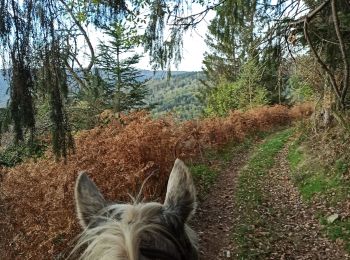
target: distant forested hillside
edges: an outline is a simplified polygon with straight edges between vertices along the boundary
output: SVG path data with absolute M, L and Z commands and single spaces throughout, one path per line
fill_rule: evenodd
M 159 71 L 155 72 L 147 70 L 141 70 L 142 77 L 139 79 L 142 80 L 149 79 L 147 86 L 150 90 L 150 94 L 147 101 L 148 103 L 153 105 L 152 113 L 157 116 L 170 112 L 174 112 L 180 119 L 191 119 L 201 114 L 202 106 L 196 96 L 197 96 L 202 85 L 199 80 L 204 78 L 204 74 L 200 72 L 173 71 L 169 80 L 167 78 L 167 71 Z M 6 81 L 2 73 L 0 73 L 0 107 L 5 107 L 9 98 L 7 91 L 9 86 L 8 81 Z
M 149 103 L 155 105 L 151 112 L 156 116 L 162 115 L 173 111 L 180 119 L 190 119 L 200 115 L 203 107 L 197 98 L 199 91 L 203 86 L 199 79 L 204 79 L 205 75 L 201 72 L 185 72 L 181 73 L 173 74 L 169 80 L 166 77 L 162 79 L 156 78 L 146 82 L 150 90 Z

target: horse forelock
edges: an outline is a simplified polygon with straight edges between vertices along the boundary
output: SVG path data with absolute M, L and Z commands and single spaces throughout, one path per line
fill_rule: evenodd
M 109 206 L 100 215 L 96 217 L 96 225 L 87 227 L 81 235 L 77 244 L 73 251 L 78 251 L 85 246 L 85 248 L 79 259 L 102 259 L 107 260 L 111 259 L 130 260 L 135 260 L 139 259 L 139 248 L 141 240 L 145 234 L 153 234 L 156 238 L 158 233 L 166 234 L 171 238 L 173 236 L 163 224 L 162 205 L 158 203 L 153 202 L 149 203 L 140 203 L 132 205 L 122 205 L 118 204 Z M 189 240 L 195 247 L 196 241 L 194 232 L 185 225 L 185 232 Z

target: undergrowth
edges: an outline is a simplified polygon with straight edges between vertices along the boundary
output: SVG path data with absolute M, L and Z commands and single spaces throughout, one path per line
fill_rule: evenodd
M 326 233 L 329 238 L 334 241 L 343 241 L 345 248 L 349 253 L 350 251 L 350 219 L 346 218 L 347 219 L 337 220 L 335 222 L 331 223 L 328 222 L 326 217 L 320 217 L 320 222 L 323 226 Z
M 44 254 L 48 258 L 54 258 L 68 250 L 70 243 L 80 230 L 76 217 L 73 196 L 75 180 L 79 171 L 86 170 L 108 200 L 129 202 L 129 194 L 134 195 L 138 194 L 143 181 L 151 175 L 143 189 L 144 200 L 162 201 L 166 188 L 168 177 L 176 157 L 183 159 L 187 163 L 192 162 L 198 162 L 208 149 L 225 150 L 225 145 L 234 142 L 240 143 L 248 137 L 263 131 L 269 131 L 277 127 L 288 126 L 295 120 L 310 114 L 311 106 L 297 107 L 290 109 L 280 106 L 256 108 L 246 112 L 233 111 L 227 118 L 209 118 L 180 123 L 169 117 L 153 119 L 145 112 L 132 113 L 128 115 L 123 115 L 117 120 L 108 112 L 100 114 L 104 119 L 108 119 L 109 124 L 103 124 L 91 130 L 79 132 L 76 137 L 76 153 L 68 156 L 67 163 L 54 161 L 52 153 L 47 151 L 44 157 L 34 161 L 27 161 L 12 168 L 6 168 L 0 169 L 2 175 L 7 176 L 2 180 L 0 191 L 9 206 L 7 214 L 8 218 L 2 221 L 9 223 L 2 239 L 11 245 L 6 250 L 6 259 L 15 259 L 19 255 L 25 255 L 24 259 L 40 259 Z M 197 175 L 203 174 L 203 183 L 208 186 L 214 178 L 214 174 L 205 168 L 197 166 Z M 222 158 L 226 161 L 230 158 L 223 153 Z
M 295 184 L 298 188 L 303 200 L 307 202 L 312 206 L 312 204 L 322 205 L 318 211 L 317 216 L 323 226 L 324 231 L 331 240 L 343 241 L 346 249 L 350 253 L 350 223 L 348 201 L 350 194 L 349 165 L 349 161 L 346 157 L 349 153 L 348 141 L 345 140 L 339 128 L 334 128 L 332 138 L 326 139 L 327 132 L 319 136 L 314 136 L 309 132 L 304 132 L 293 142 L 289 148 L 288 159 L 292 173 L 292 176 Z M 335 222 L 326 220 L 332 213 L 338 216 L 334 221 Z
M 33 159 L 38 159 L 44 154 L 46 147 L 45 145 L 36 142 L 30 145 L 25 143 L 23 143 L 13 144 L 0 151 L 0 166 L 12 167 L 30 158 Z
M 234 232 L 234 237 L 237 247 L 238 259 L 254 259 L 261 256 L 264 252 L 260 251 L 257 245 L 253 235 L 256 230 L 268 230 L 269 224 L 259 212 L 259 207 L 261 207 L 263 203 L 263 196 L 261 188 L 265 175 L 274 164 L 276 155 L 284 146 L 286 142 L 293 133 L 293 129 L 287 129 L 287 130 L 274 134 L 258 147 L 245 167 L 241 171 L 239 175 L 238 184 L 235 201 L 235 207 L 240 210 L 237 213 L 239 216 Z
M 196 164 L 190 166 L 190 170 L 191 172 L 197 187 L 200 189 L 199 194 L 202 195 L 208 191 L 210 187 L 214 182 L 218 174 L 216 170 L 205 164 Z

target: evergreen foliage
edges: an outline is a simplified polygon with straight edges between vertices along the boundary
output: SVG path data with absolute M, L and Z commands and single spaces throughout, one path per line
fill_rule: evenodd
M 53 42 L 51 46 L 47 46 L 43 51 L 43 58 L 42 63 L 38 64 L 38 68 L 36 74 L 36 86 L 41 94 L 38 98 L 38 100 L 45 104 L 46 94 L 48 97 L 48 104 L 51 123 L 50 128 L 52 136 L 52 142 L 54 154 L 56 155 L 56 159 L 62 157 L 66 158 L 68 150 L 74 151 L 74 141 L 71 132 L 71 128 L 65 106 L 67 101 L 68 93 L 68 86 L 65 68 L 61 58 L 60 59 L 59 42 Z
M 10 107 L 11 115 L 13 119 L 14 123 L 14 128 L 16 135 L 15 141 L 17 143 L 24 140 L 23 128 L 27 128 L 30 129 L 32 137 L 34 134 L 34 130 L 35 124 L 33 102 L 31 94 L 34 85 L 31 73 L 27 63 L 21 55 L 13 51 L 12 56 L 12 61 L 13 65 L 12 74 L 13 79 L 11 83 L 11 98 Z
M 100 43 L 99 47 L 100 53 L 97 59 L 97 65 L 101 68 L 104 73 L 104 78 L 100 77 L 101 83 L 105 86 L 106 96 L 111 98 L 107 101 L 108 105 L 112 107 L 116 113 L 134 108 L 141 108 L 146 106 L 145 98 L 148 93 L 148 91 L 145 86 L 145 81 L 139 80 L 142 76 L 139 70 L 134 67 L 140 60 L 140 55 L 134 53 L 133 52 L 136 45 L 140 43 L 140 39 L 135 28 L 128 28 L 126 24 L 119 23 L 115 23 L 104 31 L 111 39 L 106 43 Z M 125 57 L 126 55 L 130 55 L 130 53 L 133 53 L 130 57 Z
M 279 1 L 275 4 L 270 1 L 239 1 L 229 0 L 222 3 L 216 10 L 216 15 L 208 28 L 209 32 L 206 42 L 210 48 L 210 52 L 205 54 L 204 65 L 204 69 L 208 79 L 205 83 L 206 88 L 204 93 L 211 93 L 210 88 L 214 88 L 223 81 L 224 86 L 228 82 L 233 82 L 237 80 L 243 65 L 253 59 L 261 66 L 265 67 L 264 72 L 261 77 L 261 85 L 268 90 L 267 95 L 270 104 L 279 103 L 285 101 L 281 95 L 281 90 L 277 91 L 276 85 L 285 86 L 285 79 L 281 79 L 280 69 L 285 53 L 282 46 L 285 38 L 283 27 L 283 20 L 279 24 L 273 17 L 279 17 L 283 12 L 283 7 L 285 3 Z

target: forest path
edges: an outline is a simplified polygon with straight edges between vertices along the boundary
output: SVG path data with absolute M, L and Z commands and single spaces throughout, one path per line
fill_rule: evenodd
M 350 259 L 348 254 L 344 252 L 342 245 L 326 238 L 318 219 L 315 217 L 317 208 L 303 202 L 297 189 L 293 184 L 287 158 L 291 134 L 280 132 L 265 139 L 262 144 L 258 144 L 252 155 L 247 152 L 234 157 L 227 169 L 221 173 L 216 182 L 211 189 L 205 200 L 200 203 L 194 223 L 196 223 L 194 228 L 199 234 L 200 259 L 214 260 L 225 259 Z
M 231 253 L 232 249 L 232 236 L 234 221 L 233 222 L 234 208 L 234 194 L 236 186 L 238 172 L 246 163 L 249 157 L 249 151 L 245 150 L 240 153 L 233 156 L 233 158 L 224 172 L 220 173 L 215 183 L 211 186 L 210 191 L 206 196 L 204 200 L 200 202 L 193 220 L 194 229 L 197 233 L 199 237 L 199 255 L 200 259 L 206 259 L 210 260 L 221 259 L 227 259 Z

